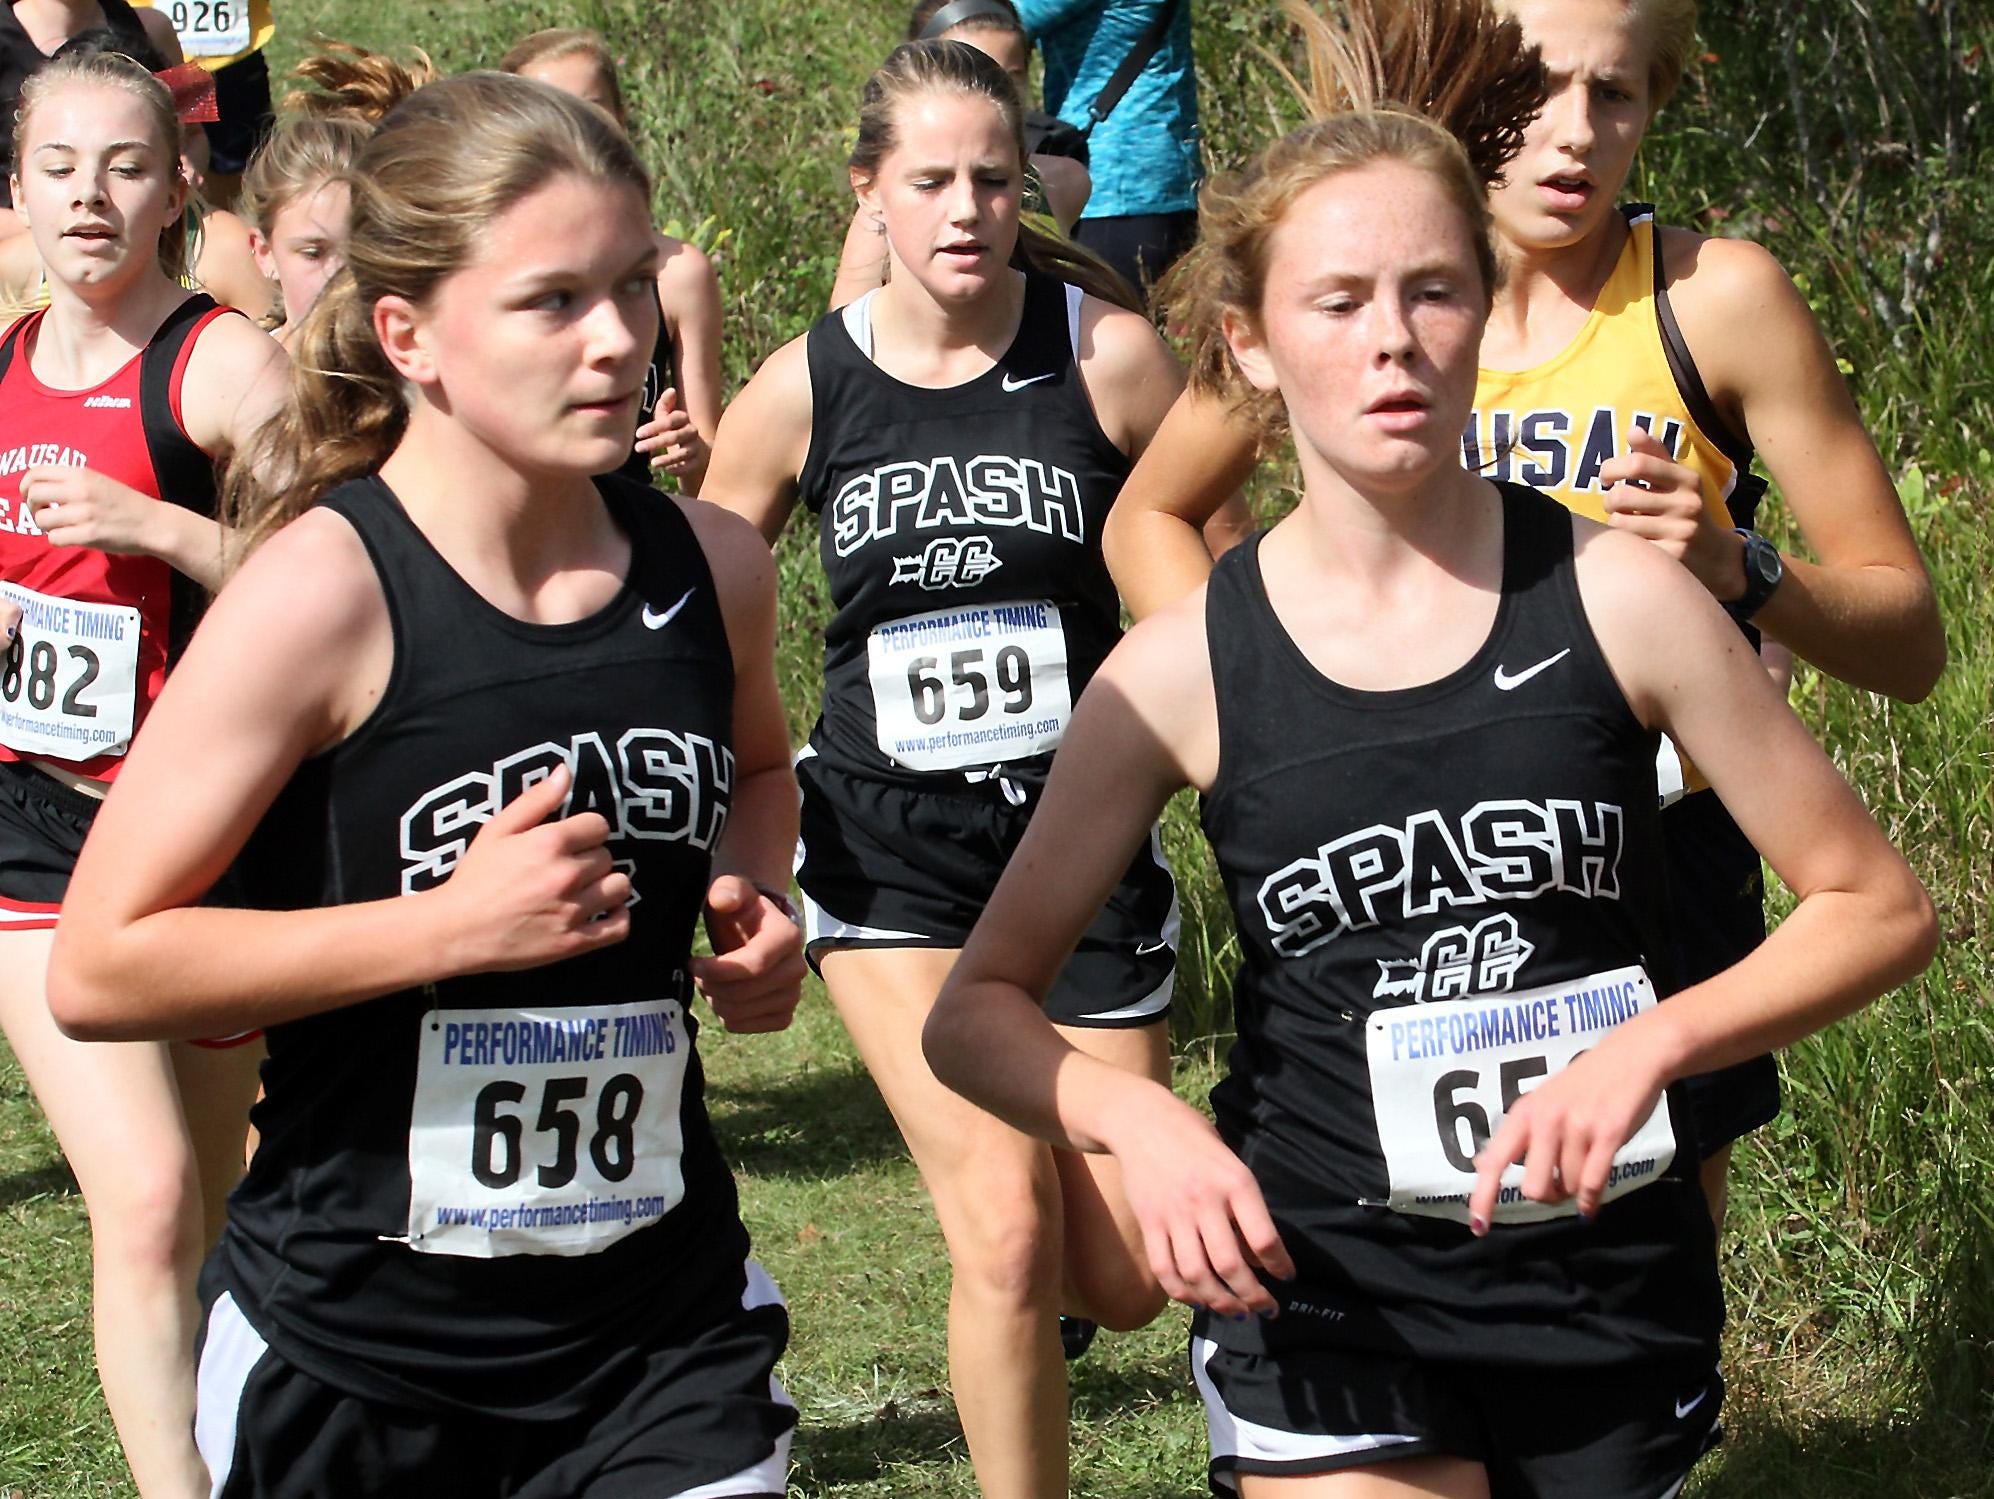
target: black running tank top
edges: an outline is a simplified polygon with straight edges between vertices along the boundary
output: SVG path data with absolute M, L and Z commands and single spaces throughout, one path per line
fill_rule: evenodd
M 418 1407 L 555 1417 L 588 1407 L 643 1339 L 740 1267 L 747 1249 L 733 1186 L 706 1119 L 685 968 L 733 784 L 731 655 L 714 585 L 696 537 L 677 504 L 611 476 L 596 482 L 633 546 L 626 586 L 596 615 L 556 627 L 522 623 L 488 604 L 441 558 L 378 478 L 343 484 L 322 502 L 354 525 L 375 564 L 393 626 L 394 662 L 382 702 L 352 736 L 301 767 L 256 830 L 236 871 L 253 904 L 286 910 L 399 897 L 441 885 L 493 811 L 564 762 L 575 776 L 566 812 L 596 810 L 611 823 L 610 854 L 634 882 L 631 935 L 621 944 L 529 972 L 464 976 L 270 1028 L 255 1163 L 234 1197 L 218 1263 L 245 1314 L 281 1356 L 340 1390 Z
M 987 779 L 998 771 L 1029 784 L 1040 781 L 1075 701 L 1119 636 L 1119 601 L 1101 555 L 1101 528 L 1131 464 L 1099 427 L 1075 361 L 1080 292 L 1056 280 L 1029 274 L 1017 338 L 989 371 L 959 386 L 936 390 L 906 384 L 881 371 L 870 359 L 869 298 L 821 319 L 807 337 L 813 408 L 811 448 L 799 479 L 801 498 L 821 519 L 820 552 L 836 612 L 827 630 L 823 708 L 811 741 L 826 761 L 846 771 L 914 785 Z
M 1398 691 L 1353 691 L 1317 673 L 1268 605 L 1255 541 L 1225 556 L 1209 582 L 1207 621 L 1220 733 L 1220 769 L 1201 809 L 1244 953 L 1235 996 L 1238 1038 L 1213 1100 L 1222 1134 L 1254 1171 L 1308 1288 L 1267 1333 L 1474 1362 L 1542 1364 L 1567 1369 L 1712 1352 L 1721 1314 L 1707 1212 L 1694 1180 L 1695 1142 L 1676 1138 L 1666 1100 L 1619 1158 L 1611 1197 L 1593 1223 L 1542 1213 L 1509 1190 L 1489 1236 L 1476 1241 L 1465 1224 L 1473 1157 L 1513 1100 L 1668 989 L 1658 962 L 1661 872 L 1652 734 L 1636 720 L 1597 647 L 1574 582 L 1570 516 L 1552 500 L 1522 486 L 1502 485 L 1504 581 L 1493 629 L 1470 661 L 1438 681 Z

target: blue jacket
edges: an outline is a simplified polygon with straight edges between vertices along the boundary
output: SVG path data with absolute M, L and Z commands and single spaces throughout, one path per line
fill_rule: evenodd
M 1083 218 L 1175 213 L 1194 209 L 1202 172 L 1189 0 L 1178 0 L 1178 11 L 1163 42 L 1109 117 L 1090 136 L 1090 169 L 1094 187 Z M 1167 0 L 1013 0 L 1018 13 L 1042 52 L 1045 108 L 1077 127 L 1087 123 L 1089 107 Z

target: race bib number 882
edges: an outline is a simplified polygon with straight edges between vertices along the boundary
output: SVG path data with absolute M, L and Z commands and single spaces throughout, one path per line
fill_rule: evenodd
M 1401 1212 L 1467 1221 L 1467 1196 L 1474 1174 L 1474 1158 L 1522 1096 L 1627 1020 L 1657 1004 L 1650 980 L 1638 965 L 1589 976 L 1566 984 L 1444 1002 L 1397 1006 L 1373 1012 L 1367 1023 L 1367 1052 L 1379 1135 L 1390 1179 L 1389 1207 Z M 1674 1160 L 1676 1146 L 1665 1095 L 1614 1156 L 1604 1202 L 1658 1180 Z M 1522 1196 L 1523 1165 L 1514 1163 L 1502 1174 L 1496 1222 L 1529 1222 L 1576 1214 L 1576 1200 L 1546 1205 Z

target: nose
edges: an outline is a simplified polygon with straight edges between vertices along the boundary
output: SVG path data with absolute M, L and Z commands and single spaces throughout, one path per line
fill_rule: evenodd
M 620 299 L 614 296 L 604 296 L 592 310 L 586 321 L 587 347 L 591 363 L 607 366 L 629 361 L 641 349 L 647 349 L 655 343 L 659 313 L 655 298 L 646 297 L 643 304 L 649 315 L 637 315 L 648 327 L 640 326 Z
M 1399 363 L 1409 363 L 1416 347 L 1416 342 L 1407 310 L 1401 300 L 1395 296 L 1381 295 L 1373 301 L 1374 364 L 1380 368 Z
M 1596 142 L 1596 130 L 1593 116 L 1594 104 L 1591 89 L 1583 81 L 1575 80 L 1547 105 L 1547 110 L 1555 110 L 1556 145 L 1570 155 L 1581 156 L 1590 151 Z
M 976 181 L 972 176 L 965 174 L 954 180 L 950 189 L 948 206 L 950 222 L 959 225 L 973 224 L 980 217 L 981 209 Z

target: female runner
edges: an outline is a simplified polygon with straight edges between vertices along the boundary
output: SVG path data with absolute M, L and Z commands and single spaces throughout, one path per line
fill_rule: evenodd
M 1031 813 L 1073 700 L 1119 633 L 1118 605 L 1098 552 L 1099 528 L 1129 465 L 1182 383 L 1177 364 L 1141 314 L 1096 295 L 1112 279 L 1082 253 L 1018 222 L 1022 110 L 1011 82 L 985 53 L 957 41 L 902 44 L 865 86 L 851 175 L 861 206 L 884 220 L 892 278 L 772 355 L 724 417 L 706 493 L 777 538 L 798 499 L 822 517 L 821 551 L 837 613 L 827 632 L 824 711 L 800 760 L 804 823 L 798 865 L 810 951 L 930 1190 L 954 1267 L 948 1340 L 954 1392 L 981 1490 L 996 1499 L 1066 1491 L 1066 1394 L 1056 1322 L 1062 1307 L 1117 1328 L 1143 1325 L 1161 1307 L 1109 1163 L 1048 1150 L 943 1090 L 920 1057 L 919 1030 L 947 971 Z M 1174 888 L 1152 842 L 1128 858 L 1116 896 L 1060 979 L 1052 1013 L 1079 1047 L 1139 1076 L 1165 1076 L 1175 928 Z
M 1760 246 L 1659 227 L 1646 205 L 1615 206 L 1646 128 L 1678 82 L 1695 34 L 1694 0 L 1501 0 L 1543 55 L 1552 93 L 1490 203 L 1504 272 L 1485 340 L 1474 412 L 1463 433 L 1466 466 L 1545 489 L 1573 510 L 1650 540 L 1684 563 L 1756 643 L 1759 633 L 1834 676 L 1915 702 L 1942 670 L 1946 648 L 1929 579 L 1893 488 L 1804 299 Z M 1254 434 L 1229 416 L 1202 368 L 1117 508 L 1104 543 L 1125 597 L 1139 617 L 1194 587 L 1208 569 L 1195 529 L 1253 468 Z M 1764 939 L 1763 890 L 1757 854 L 1699 773 L 1665 740 L 1662 761 L 1672 983 L 1694 983 L 1734 963 Z M 1779 1110 L 1777 1069 L 1764 1055 L 1688 1085 L 1707 1195 L 1721 1225 L 1731 1144 Z M 1759 453 L 1818 562 L 1780 553 L 1752 528 L 1764 484 L 1748 471 Z M 1322 21 L 1299 5 L 1290 8 L 1320 42 Z M 1768 663 L 1784 677 L 1783 652 L 1768 651 Z
M 243 174 L 240 207 L 249 226 L 251 250 L 260 272 L 276 290 L 276 338 L 288 345 L 330 278 L 341 268 L 349 197 L 347 175 L 372 132 L 372 126 L 357 120 L 304 118 L 288 121 L 264 141 Z
M 753 530 L 706 506 L 667 504 L 604 471 L 628 448 L 655 322 L 647 179 L 623 135 L 595 109 L 528 80 L 481 72 L 424 87 L 387 119 L 353 170 L 348 262 L 304 323 L 291 399 L 229 489 L 254 553 L 219 598 L 85 851 L 50 999 L 67 1030 L 103 1039 L 263 1023 L 271 1028 L 260 1146 L 205 1276 L 197 1435 L 218 1496 L 443 1493 L 492 1496 L 781 1495 L 792 1409 L 770 1377 L 788 1327 L 775 1287 L 749 1261 L 730 1176 L 707 1123 L 689 1008 L 696 980 L 736 1030 L 787 1025 L 804 967 L 780 889 L 797 805 L 772 667 L 773 565 Z M 230 862 L 259 910 L 198 904 Z M 689 956 L 702 905 L 719 958 Z
M 1205 588 L 1145 621 L 1113 652 L 1076 712 L 1037 817 L 952 973 L 927 1027 L 926 1052 L 943 1082 L 1057 1145 L 1117 1160 L 1159 1280 L 1196 1305 L 1192 1363 L 1209 1419 L 1214 1487 L 1256 1499 L 1406 1495 L 1644 1498 L 1673 1493 L 1716 1431 L 1720 1305 L 1712 1229 L 1668 1093 L 1680 1078 L 1799 1038 L 1915 973 L 1934 950 L 1931 904 L 1701 584 L 1655 547 L 1573 515 L 1528 487 L 1478 478 L 1458 463 L 1497 271 L 1479 175 L 1452 134 L 1411 111 L 1361 107 L 1293 133 L 1208 197 L 1186 299 L 1202 349 L 1222 338 L 1235 370 L 1222 394 L 1286 411 L 1304 482 L 1293 514 L 1219 563 Z M 1236 1045 L 1214 1099 L 1219 1132 L 1163 1086 L 1073 1049 L 1038 1009 L 1052 976 L 1167 796 L 1194 785 L 1243 942 Z M 1657 734 L 1685 744 L 1800 901 L 1757 953 L 1657 1007 Z
M 724 403 L 721 370 L 721 302 L 717 276 L 711 259 L 695 245 L 659 232 L 658 302 L 662 320 L 649 371 L 635 444 L 619 471 L 644 483 L 661 473 L 675 476 L 683 493 L 699 494 Z M 538 31 L 516 44 L 499 63 L 502 70 L 536 78 L 606 109 L 626 132 L 628 124 L 613 57 L 599 34 L 579 27 Z
M 97 1358 L 106 1397 L 141 1494 L 182 1496 L 206 1491 L 190 1432 L 195 1268 L 219 1225 L 223 1196 L 239 1175 L 258 1047 L 82 1046 L 58 1034 L 43 994 L 48 952 L 78 849 L 193 620 L 201 589 L 219 581 L 222 560 L 212 463 L 241 446 L 281 392 L 283 355 L 262 332 L 178 284 L 182 202 L 178 124 L 169 92 L 138 64 L 115 54 L 85 54 L 49 63 L 26 83 L 14 136 L 16 197 L 47 275 L 48 308 L 15 322 L 0 340 L 0 421 L 9 457 L 0 480 L 0 619 L 9 651 L 0 681 L 0 1023 L 76 1175 L 91 1216 Z
M 911 10 L 906 39 L 963 41 L 990 55 L 1011 79 L 1022 100 L 1030 101 L 1029 69 L 1032 43 L 1010 0 L 920 0 Z M 1028 109 L 1026 136 L 1028 154 L 1022 212 L 1048 214 L 1062 235 L 1069 237 L 1091 191 L 1091 181 L 1084 159 L 1032 149 L 1032 113 Z M 880 222 L 862 208 L 855 210 L 842 250 L 829 304 L 833 311 L 885 282 L 888 272 L 888 252 Z M 1041 114 L 1036 117 L 1072 132 L 1050 116 Z
M 81 33 L 64 42 L 54 55 L 61 58 L 84 52 L 111 52 L 133 59 L 171 90 L 181 119 L 180 173 L 186 185 L 181 282 L 187 289 L 205 292 L 221 304 L 260 317 L 266 308 L 268 288 L 251 255 L 247 226 L 232 213 L 212 208 L 202 199 L 196 146 L 206 141 L 198 122 L 213 115 L 213 89 L 204 70 L 187 63 L 173 64 L 148 38 L 104 25 Z M 0 240 L 0 306 L 16 314 L 48 305 L 48 278 L 31 234 Z

